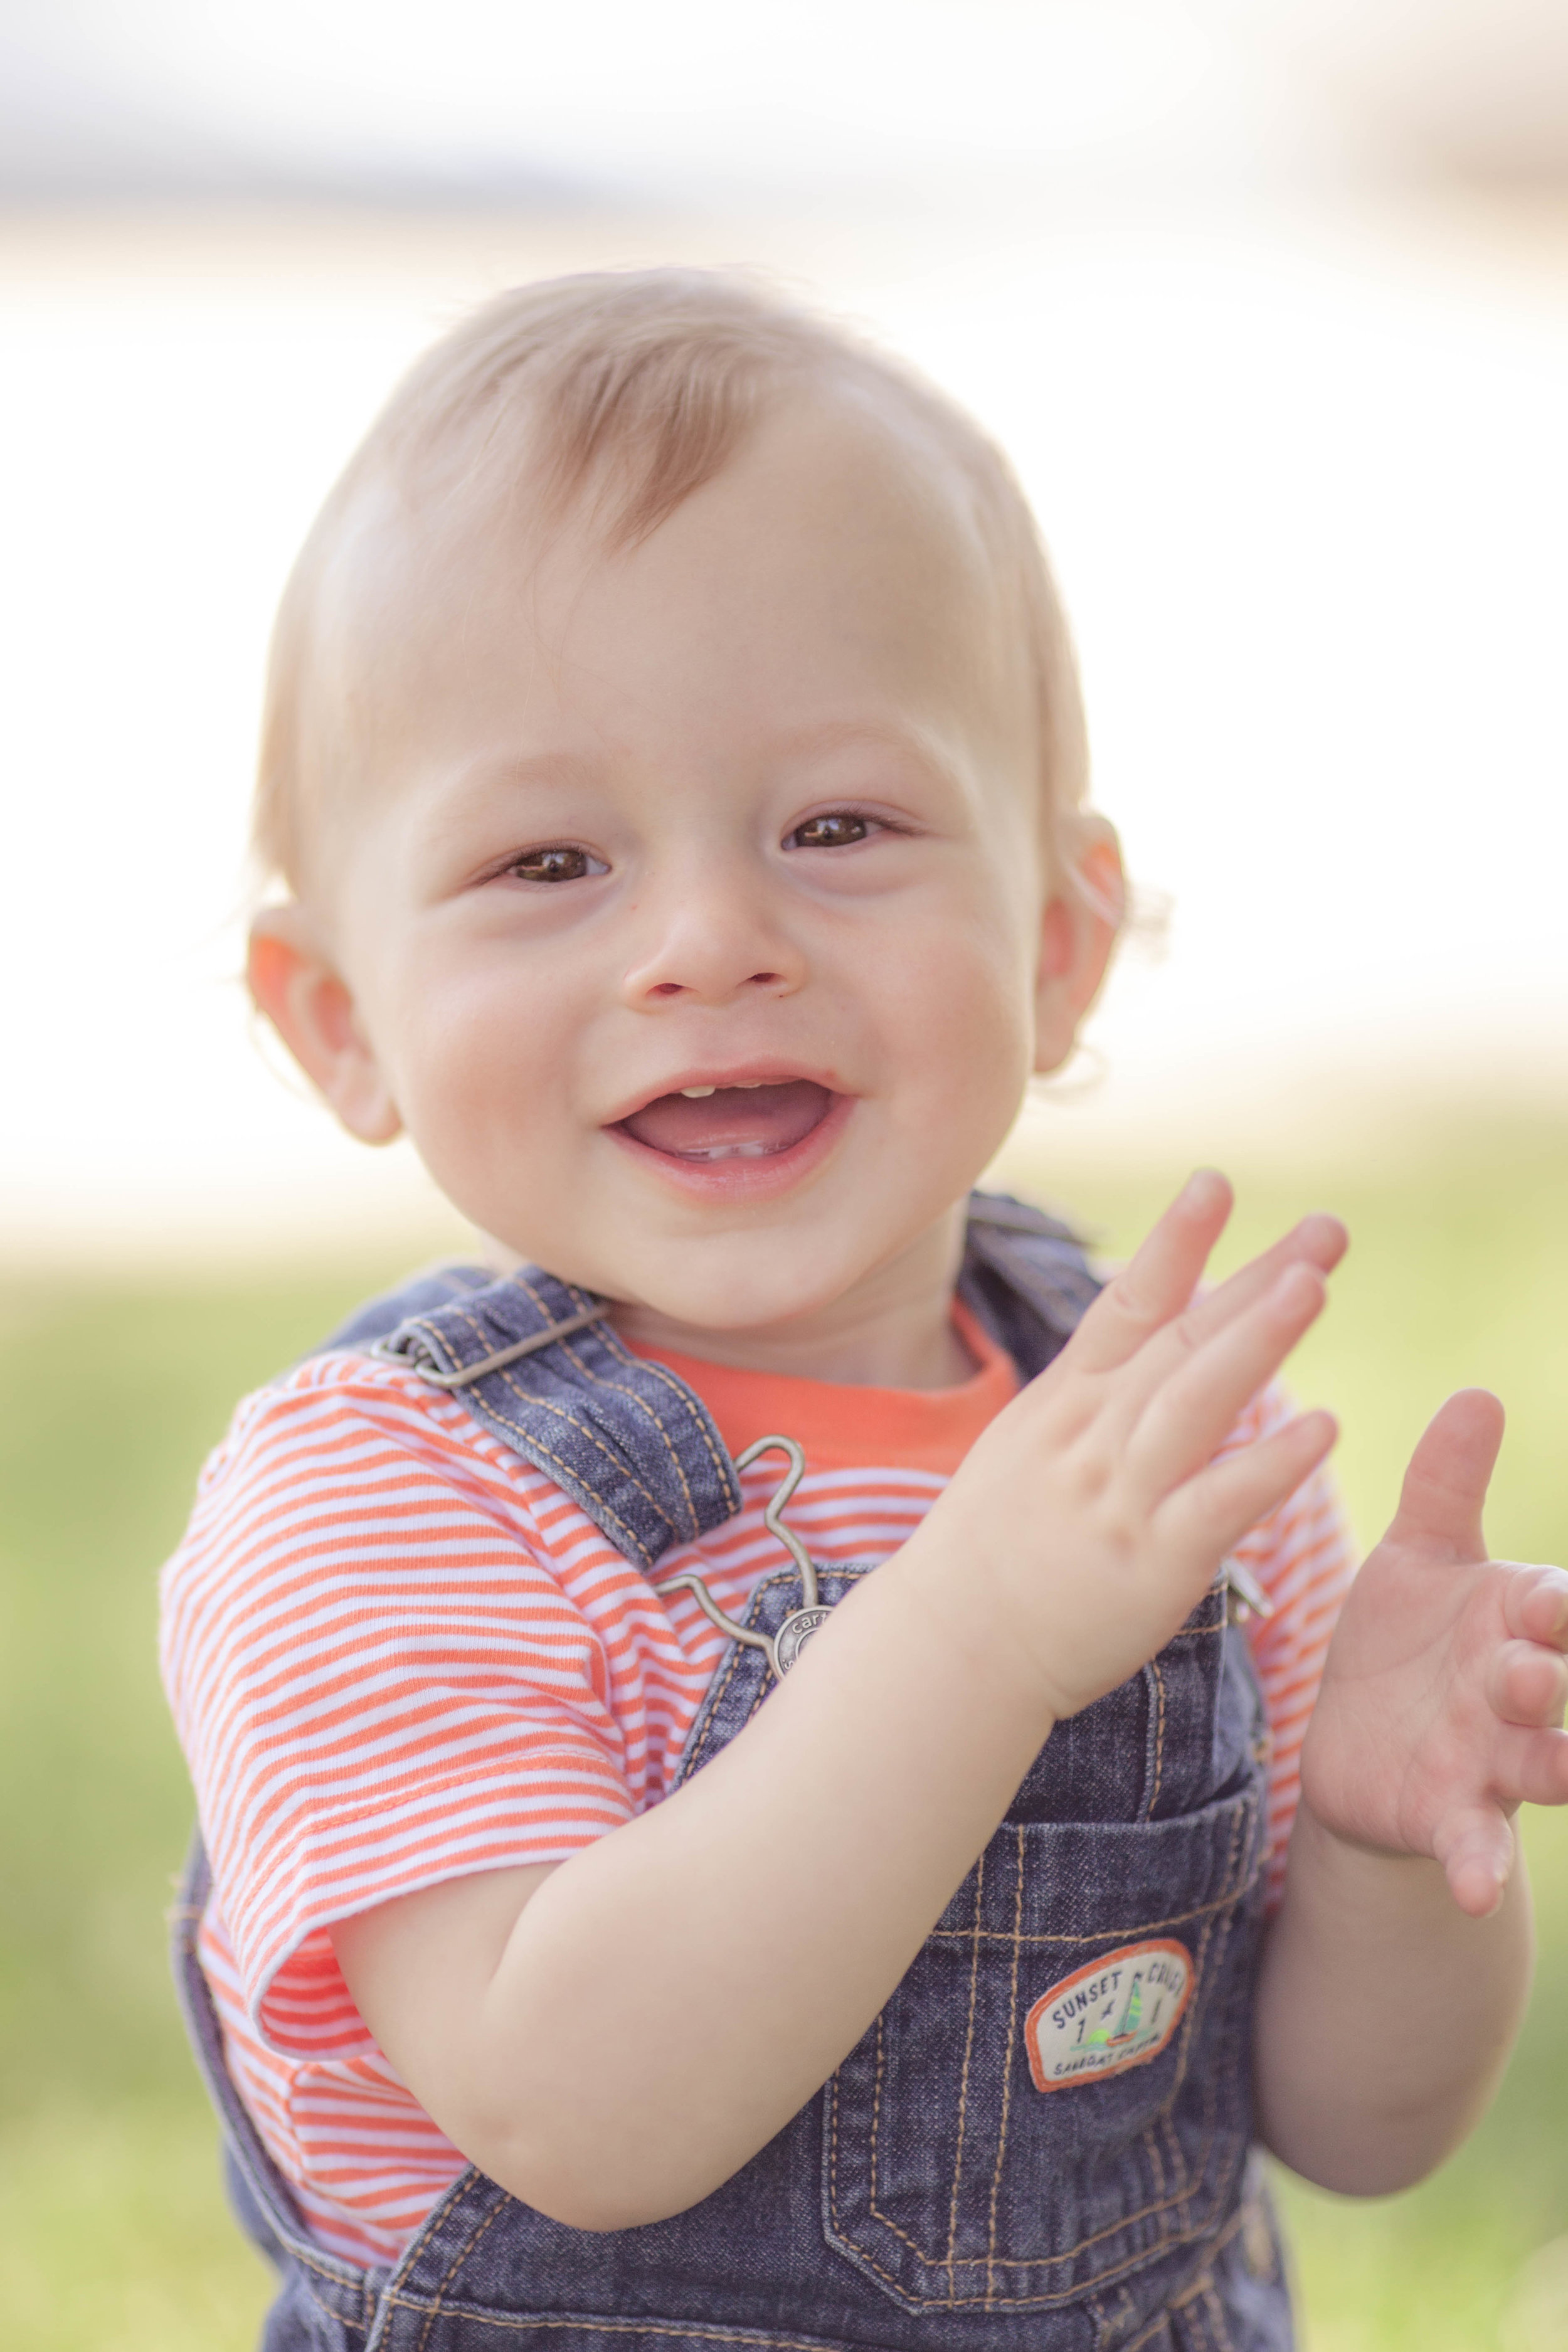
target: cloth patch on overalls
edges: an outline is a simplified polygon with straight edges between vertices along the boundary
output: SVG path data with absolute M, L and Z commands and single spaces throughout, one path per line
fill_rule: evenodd
M 1155 2058 L 1170 2042 L 1191 1998 L 1194 1979 L 1194 1962 L 1184 1945 L 1163 1938 L 1119 1948 L 1059 1981 L 1034 2003 L 1026 2021 L 1026 2043 L 1036 2089 L 1047 2093 L 1086 2080 L 1100 2080 Z

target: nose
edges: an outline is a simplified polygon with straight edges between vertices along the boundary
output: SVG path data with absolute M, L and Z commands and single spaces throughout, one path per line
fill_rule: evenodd
M 623 997 L 632 1009 L 643 1010 L 679 1001 L 721 1007 L 740 999 L 791 994 L 805 980 L 805 957 L 779 923 L 766 889 L 726 861 L 694 871 L 689 866 L 649 886 L 639 905 L 639 949 L 623 981 Z

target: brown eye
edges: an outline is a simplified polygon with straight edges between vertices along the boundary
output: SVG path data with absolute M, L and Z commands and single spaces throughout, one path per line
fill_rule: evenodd
M 576 846 L 549 846 L 527 851 L 507 870 L 519 878 L 536 883 L 556 883 L 583 879 L 592 872 L 606 870 L 600 861 L 591 858 L 585 851 Z
M 869 826 L 865 818 L 848 812 L 835 812 L 812 818 L 802 824 L 789 836 L 785 845 L 806 848 L 835 848 L 861 841 L 868 837 Z

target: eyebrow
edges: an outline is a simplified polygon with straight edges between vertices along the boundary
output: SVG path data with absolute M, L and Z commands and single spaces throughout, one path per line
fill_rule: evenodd
M 763 747 L 764 757 L 806 758 L 860 748 L 891 751 L 910 757 L 946 782 L 963 788 L 966 773 L 933 731 L 897 721 L 845 719 L 826 721 L 780 733 Z M 464 790 L 515 785 L 585 784 L 599 781 L 600 761 L 565 749 L 528 754 L 479 754 L 457 763 L 447 773 L 447 782 Z
M 563 750 L 531 754 L 483 753 L 456 762 L 447 772 L 447 782 L 461 789 L 486 788 L 499 784 L 579 784 L 594 781 L 594 764 L 578 752 Z
M 787 756 L 809 758 L 840 750 L 864 748 L 890 751 L 908 756 L 945 782 L 965 792 L 971 781 L 966 768 L 954 759 L 938 733 L 900 720 L 829 720 L 783 735 L 775 748 Z

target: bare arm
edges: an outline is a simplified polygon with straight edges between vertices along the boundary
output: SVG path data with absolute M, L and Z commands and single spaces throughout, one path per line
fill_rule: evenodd
M 917 1559 L 905 1554 L 848 1598 L 745 1731 L 677 1794 L 552 1871 L 503 1872 L 455 1882 L 345 1924 L 335 1934 L 340 1960 L 366 2020 L 437 2122 L 489 2174 L 544 2210 L 582 2227 L 626 2227 L 684 2209 L 729 2178 L 814 2093 L 882 2005 L 1011 1799 L 1050 1722 L 1026 1676 L 953 1646 Z
M 1522 1867 L 1514 1867 L 1510 1815 L 1520 1801 L 1568 1799 L 1568 1740 L 1557 1727 L 1567 1691 L 1568 1581 L 1557 1571 L 1488 1560 L 1479 1512 L 1502 1428 L 1496 1401 L 1476 1391 L 1449 1401 L 1416 1450 L 1395 1522 L 1356 1580 L 1334 1639 L 1303 1758 L 1303 1802 L 1290 1846 L 1284 1899 L 1265 1954 L 1256 2021 L 1259 2122 L 1269 2146 L 1297 2171 L 1342 2193 L 1380 2194 L 1412 2185 L 1453 2150 L 1487 2104 L 1511 2045 L 1528 1993 L 1532 1951 L 1530 1896 Z
M 1259 2129 L 1268 2145 L 1298 2173 L 1344 2195 L 1381 2195 L 1410 2187 L 1461 2143 L 1489 2101 L 1517 2032 L 1529 1989 L 1531 1957 L 1531 1906 L 1525 1873 L 1516 1870 L 1497 1912 L 1478 1921 L 1454 1905 L 1440 1864 L 1430 1859 L 1371 1852 L 1337 1838 L 1303 1808 L 1292 1836 L 1286 1900 L 1269 1933 L 1256 2014 Z
M 1176 1630 L 1239 1535 L 1301 1481 L 1332 1442 L 1326 1416 L 1310 1416 L 1217 1465 L 1210 1459 L 1240 1412 L 1316 1314 L 1343 1234 L 1317 1219 L 1195 1307 L 1189 1302 L 1228 1206 L 1226 1187 L 1196 1179 L 1059 1358 L 987 1431 L 918 1534 L 840 1606 L 747 1729 L 676 1795 L 552 1871 L 510 1871 L 453 1882 L 339 1925 L 333 1940 L 360 2011 L 422 2104 L 471 2160 L 535 2207 L 582 2228 L 627 2227 L 684 2209 L 735 2172 L 828 2076 L 883 2004 L 995 1825 L 1053 1723 L 1125 1679 Z

